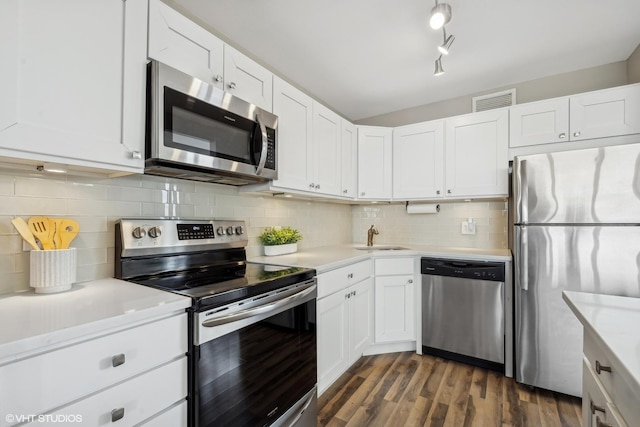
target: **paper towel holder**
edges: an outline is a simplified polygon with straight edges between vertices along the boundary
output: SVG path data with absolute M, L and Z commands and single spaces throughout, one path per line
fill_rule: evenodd
M 435 209 L 436 213 L 439 213 L 440 211 L 440 203 L 436 204 Z M 410 202 L 408 201 L 406 201 L 405 204 L 405 211 L 408 211 L 409 206 Z M 418 205 L 420 205 L 419 203 Z M 432 205 L 431 203 L 430 205 Z

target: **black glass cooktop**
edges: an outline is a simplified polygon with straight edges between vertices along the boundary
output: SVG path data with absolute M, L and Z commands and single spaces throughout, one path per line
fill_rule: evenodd
M 268 292 L 313 278 L 316 273 L 314 269 L 295 267 L 287 267 L 263 264 L 239 262 L 223 266 L 218 265 L 214 268 L 201 268 L 142 278 L 128 279 L 133 282 L 144 285 L 173 292 L 194 299 L 194 309 L 198 311 L 215 307 Z

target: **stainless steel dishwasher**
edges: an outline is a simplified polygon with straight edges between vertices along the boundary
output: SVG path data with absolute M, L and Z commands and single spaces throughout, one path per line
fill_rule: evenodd
M 422 286 L 422 353 L 454 360 L 505 372 L 505 262 L 471 261 L 437 258 L 421 258 Z

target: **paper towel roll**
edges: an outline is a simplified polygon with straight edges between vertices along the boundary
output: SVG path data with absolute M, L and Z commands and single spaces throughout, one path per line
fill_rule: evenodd
M 440 209 L 440 205 L 432 203 L 419 203 L 417 204 L 407 204 L 406 208 L 407 214 L 431 214 L 438 213 Z

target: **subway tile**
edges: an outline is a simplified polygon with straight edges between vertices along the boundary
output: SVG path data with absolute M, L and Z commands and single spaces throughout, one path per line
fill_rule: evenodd
M 0 195 L 6 196 L 10 196 L 15 195 L 15 177 L 13 176 L 0 175 Z

